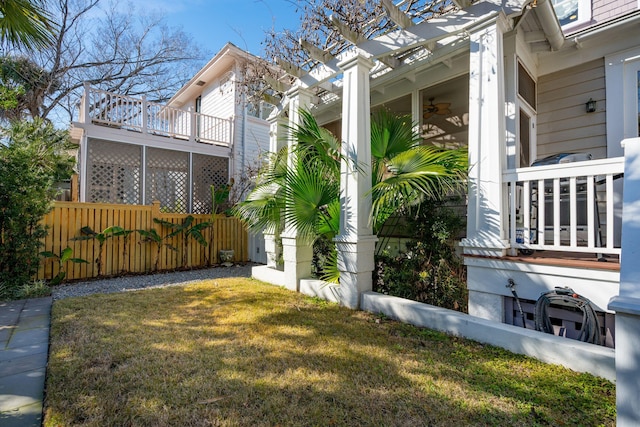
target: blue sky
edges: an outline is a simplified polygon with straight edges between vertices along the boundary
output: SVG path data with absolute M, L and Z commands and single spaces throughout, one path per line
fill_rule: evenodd
M 136 6 L 149 12 L 156 11 L 165 16 L 168 24 L 172 26 L 181 26 L 186 33 L 191 35 L 196 43 L 212 56 L 229 40 L 237 46 L 259 56 L 263 54 L 261 43 L 264 39 L 264 32 L 272 27 L 279 31 L 284 28 L 295 29 L 299 27 L 299 16 L 296 10 L 296 0 L 143 0 L 136 2 Z

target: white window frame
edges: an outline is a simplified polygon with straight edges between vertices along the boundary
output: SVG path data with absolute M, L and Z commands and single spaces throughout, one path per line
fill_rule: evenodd
M 592 17 L 592 4 L 591 0 L 577 0 L 578 4 L 578 12 L 579 16 L 578 20 L 562 26 L 563 31 L 570 30 L 582 25 L 591 21 Z M 564 0 L 569 1 L 571 0 Z M 555 5 L 554 8 L 555 11 Z
M 537 105 L 532 106 L 520 95 L 520 91 L 518 85 L 518 64 L 524 69 L 535 83 L 536 99 L 536 105 L 538 96 L 537 91 L 537 80 L 523 61 L 519 58 L 516 59 L 516 115 L 517 119 L 516 134 L 515 168 L 519 168 L 521 144 L 520 143 L 521 138 L 520 131 L 520 113 L 521 109 L 530 119 L 529 138 L 529 159 L 531 163 L 537 159 Z M 523 166 L 528 168 L 529 165 Z

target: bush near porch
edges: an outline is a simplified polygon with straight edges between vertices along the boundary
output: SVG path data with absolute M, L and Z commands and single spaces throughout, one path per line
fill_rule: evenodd
M 397 254 L 390 254 L 385 247 L 385 237 L 379 237 L 383 247 L 376 253 L 373 286 L 373 290 L 383 294 L 395 296 L 467 313 L 468 311 L 468 294 L 466 286 L 466 268 L 461 257 L 456 252 L 455 247 L 465 227 L 466 218 L 455 209 L 458 199 L 452 198 L 448 200 L 438 200 L 426 199 L 422 204 L 412 207 L 405 212 L 401 219 L 391 218 L 381 232 L 407 237 L 406 248 Z

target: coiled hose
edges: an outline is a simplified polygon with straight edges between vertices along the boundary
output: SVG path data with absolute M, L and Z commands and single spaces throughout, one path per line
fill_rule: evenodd
M 570 288 L 562 288 L 556 287 L 555 290 L 543 293 L 536 302 L 535 307 L 535 324 L 536 330 L 545 332 L 550 334 L 554 334 L 554 332 L 549 315 L 548 310 L 551 304 L 575 308 L 581 311 L 583 316 L 582 325 L 579 335 L 577 339 L 584 342 L 597 344 L 601 344 L 601 335 L 599 322 L 594 308 L 592 304 L 588 299 L 577 294 Z

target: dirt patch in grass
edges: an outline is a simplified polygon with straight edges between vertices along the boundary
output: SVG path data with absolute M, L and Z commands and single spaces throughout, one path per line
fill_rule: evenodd
M 608 381 L 543 363 L 496 348 L 391 321 L 367 313 L 353 311 L 249 279 L 219 279 L 188 286 L 59 300 L 53 306 L 50 354 L 45 405 L 45 426 L 91 425 L 96 426 L 205 426 L 342 425 L 349 426 L 506 425 L 615 425 L 615 387 Z

